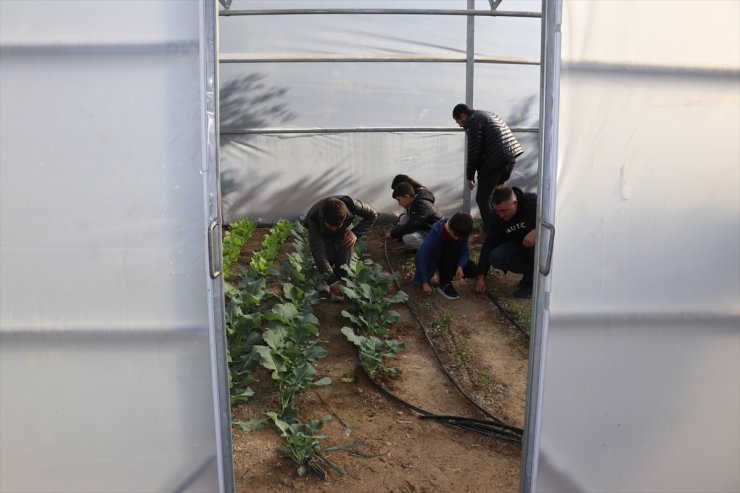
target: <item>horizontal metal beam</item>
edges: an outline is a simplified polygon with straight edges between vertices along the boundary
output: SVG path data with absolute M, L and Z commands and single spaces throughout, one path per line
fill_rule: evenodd
M 220 133 L 222 135 L 269 134 L 330 134 L 353 133 L 453 133 L 462 132 L 463 128 L 453 127 L 358 127 L 354 128 L 316 128 L 312 129 L 302 128 L 257 128 L 235 129 L 222 129 Z M 511 127 L 512 132 L 521 133 L 538 133 L 539 129 L 535 127 Z
M 8 326 L 0 327 L 0 340 L 4 340 L 27 337 L 44 338 L 51 340 L 78 338 L 111 339 L 126 339 L 132 337 L 163 338 L 176 337 L 207 337 L 209 333 L 209 326 L 140 327 L 122 326 L 98 327 L 62 326 L 50 325 L 46 326 L 12 327 Z
M 467 16 L 500 17 L 541 18 L 541 13 L 537 12 L 517 11 L 499 11 L 456 9 L 266 9 L 262 10 L 220 10 L 218 15 L 223 17 L 242 16 L 273 15 L 321 15 L 354 14 L 373 15 L 380 14 L 403 15 L 436 15 L 451 16 L 458 15 Z
M 256 54 L 232 53 L 220 53 L 219 62 L 224 64 L 245 63 L 278 63 L 289 62 L 304 63 L 327 62 L 410 62 L 459 63 L 466 63 L 466 56 L 437 56 L 410 54 L 357 55 L 336 54 L 306 55 Z M 474 63 L 499 64 L 534 65 L 540 65 L 540 61 L 534 59 L 515 57 L 498 56 L 494 57 L 488 56 L 477 56 Z

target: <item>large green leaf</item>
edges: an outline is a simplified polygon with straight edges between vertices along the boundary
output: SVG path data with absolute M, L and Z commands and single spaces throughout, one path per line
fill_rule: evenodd
M 406 302 L 408 299 L 408 294 L 403 291 L 399 291 L 394 295 L 386 298 L 386 301 L 390 303 L 395 303 Z
M 363 336 L 356 335 L 352 329 L 352 328 L 344 326 L 341 330 L 342 334 L 346 336 L 349 341 L 358 346 L 361 346 L 366 338 Z
M 397 321 L 400 317 L 400 313 L 396 311 L 392 310 L 388 310 L 383 318 L 383 322 L 387 324 L 391 324 Z
M 280 380 L 280 374 L 285 372 L 287 368 L 286 367 L 279 355 L 275 354 L 271 349 L 265 346 L 255 346 L 255 350 L 259 355 L 262 366 L 269 370 L 272 370 L 272 378 L 276 380 Z
M 386 343 L 391 350 L 395 352 L 397 352 L 401 351 L 405 349 L 405 343 L 401 341 L 397 340 L 386 340 Z
M 288 334 L 285 328 L 281 327 L 275 327 L 277 328 L 266 329 L 262 335 L 262 337 L 267 345 L 274 350 L 278 350 L 285 347 L 287 342 Z
M 353 314 L 345 310 L 341 311 L 341 315 L 349 319 L 356 325 L 362 325 L 362 324 L 359 318 Z
M 294 303 L 280 303 L 273 306 L 269 313 L 265 313 L 265 318 L 271 321 L 278 320 L 289 325 L 298 314 L 298 310 Z
M 359 291 L 362 298 L 362 299 L 370 301 L 374 299 L 371 285 L 367 283 L 361 283 L 359 287 Z
M 308 347 L 305 351 L 304 354 L 307 360 L 314 362 L 318 360 L 327 356 L 328 352 L 325 348 L 317 345 Z
M 244 421 L 240 420 L 236 418 L 232 417 L 232 426 L 236 426 L 245 431 L 255 431 L 264 428 L 266 421 L 265 419 L 256 418 L 252 418 L 248 420 Z
M 359 300 L 360 296 L 356 290 L 346 286 L 342 286 L 341 291 L 351 299 L 355 300 Z

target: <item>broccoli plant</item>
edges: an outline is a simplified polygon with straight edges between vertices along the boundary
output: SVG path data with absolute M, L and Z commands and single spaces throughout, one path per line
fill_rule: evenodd
M 401 290 L 392 295 L 387 295 L 390 284 L 396 279 L 397 274 L 391 275 L 384 273 L 379 265 L 368 260 L 358 262 L 346 269 L 347 273 L 342 290 L 350 299 L 354 300 L 358 308 L 358 315 L 353 315 L 346 311 L 342 311 L 342 315 L 348 318 L 356 325 L 363 328 L 370 336 L 386 336 L 388 332 L 387 327 L 400 317 L 399 313 L 391 308 L 393 304 L 404 302 L 408 299 L 408 295 Z
M 347 338 L 347 339 L 358 347 L 360 352 L 360 359 L 363 367 L 371 377 L 375 374 L 378 369 L 385 359 L 392 358 L 396 356 L 398 352 L 404 349 L 405 344 L 401 341 L 389 339 L 383 340 L 373 336 L 364 336 L 355 334 L 351 327 L 344 327 L 340 330 Z M 395 369 L 389 368 L 385 370 L 390 373 L 395 372 Z
M 319 433 L 323 426 L 323 422 L 329 420 L 331 416 L 325 416 L 320 419 L 314 419 L 305 424 L 298 421 L 297 416 L 291 415 L 279 415 L 274 412 L 266 412 L 267 415 L 286 442 L 289 448 L 280 447 L 276 449 L 279 454 L 292 460 L 298 465 L 297 472 L 300 477 L 306 475 L 310 467 L 323 479 L 327 476 L 321 464 L 327 465 L 340 476 L 344 476 L 344 472 L 331 461 L 323 452 L 343 448 L 354 448 L 364 443 L 356 442 L 345 445 L 322 448 L 321 441 L 327 437 Z
M 312 364 L 327 355 L 327 351 L 318 345 L 318 341 L 310 336 L 318 333 L 318 319 L 312 314 L 301 314 L 293 303 L 282 303 L 274 306 L 264 317 L 268 322 L 269 328 L 263 332 L 262 336 L 266 345 L 255 346 L 255 351 L 259 356 L 261 365 L 271 371 L 271 376 L 277 383 L 281 399 L 281 409 L 284 411 L 289 408 L 295 395 L 303 391 L 310 386 L 328 385 L 332 380 L 327 377 L 315 381 L 317 374 Z

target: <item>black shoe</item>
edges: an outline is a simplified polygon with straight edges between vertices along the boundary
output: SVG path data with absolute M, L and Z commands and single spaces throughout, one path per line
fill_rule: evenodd
M 516 290 L 512 295 L 516 298 L 531 298 L 532 296 L 532 288 L 531 286 L 529 287 L 522 287 Z
M 459 298 L 459 296 L 453 285 L 449 283 L 445 285 L 438 287 L 437 291 L 444 296 L 447 300 L 455 300 Z

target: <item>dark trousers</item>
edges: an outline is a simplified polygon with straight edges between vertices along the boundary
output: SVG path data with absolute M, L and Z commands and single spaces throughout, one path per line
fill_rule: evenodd
M 459 246 L 457 242 L 449 241 L 443 241 L 439 264 L 438 265 L 440 286 L 444 286 L 452 281 L 456 271 L 460 254 Z M 467 264 L 463 268 L 464 278 L 474 278 L 477 274 L 477 267 L 475 262 L 469 260 Z
M 492 214 L 491 199 L 492 191 L 496 186 L 504 183 L 509 179 L 515 163 L 511 162 L 497 168 L 492 172 L 482 177 L 478 178 L 477 190 L 475 199 L 480 211 L 481 218 L 484 228 L 487 232 Z
M 492 250 L 489 255 L 489 261 L 492 266 L 501 270 L 514 272 L 523 274 L 522 287 L 531 287 L 533 280 L 534 256 L 534 247 L 526 247 L 520 243 L 516 243 L 510 241 L 502 244 Z
M 332 267 L 334 275 L 340 280 L 346 274 L 342 268 L 343 265 L 348 265 L 352 255 L 354 247 L 346 247 L 341 244 L 344 237 L 344 230 L 341 234 L 325 235 L 324 240 L 326 258 Z

